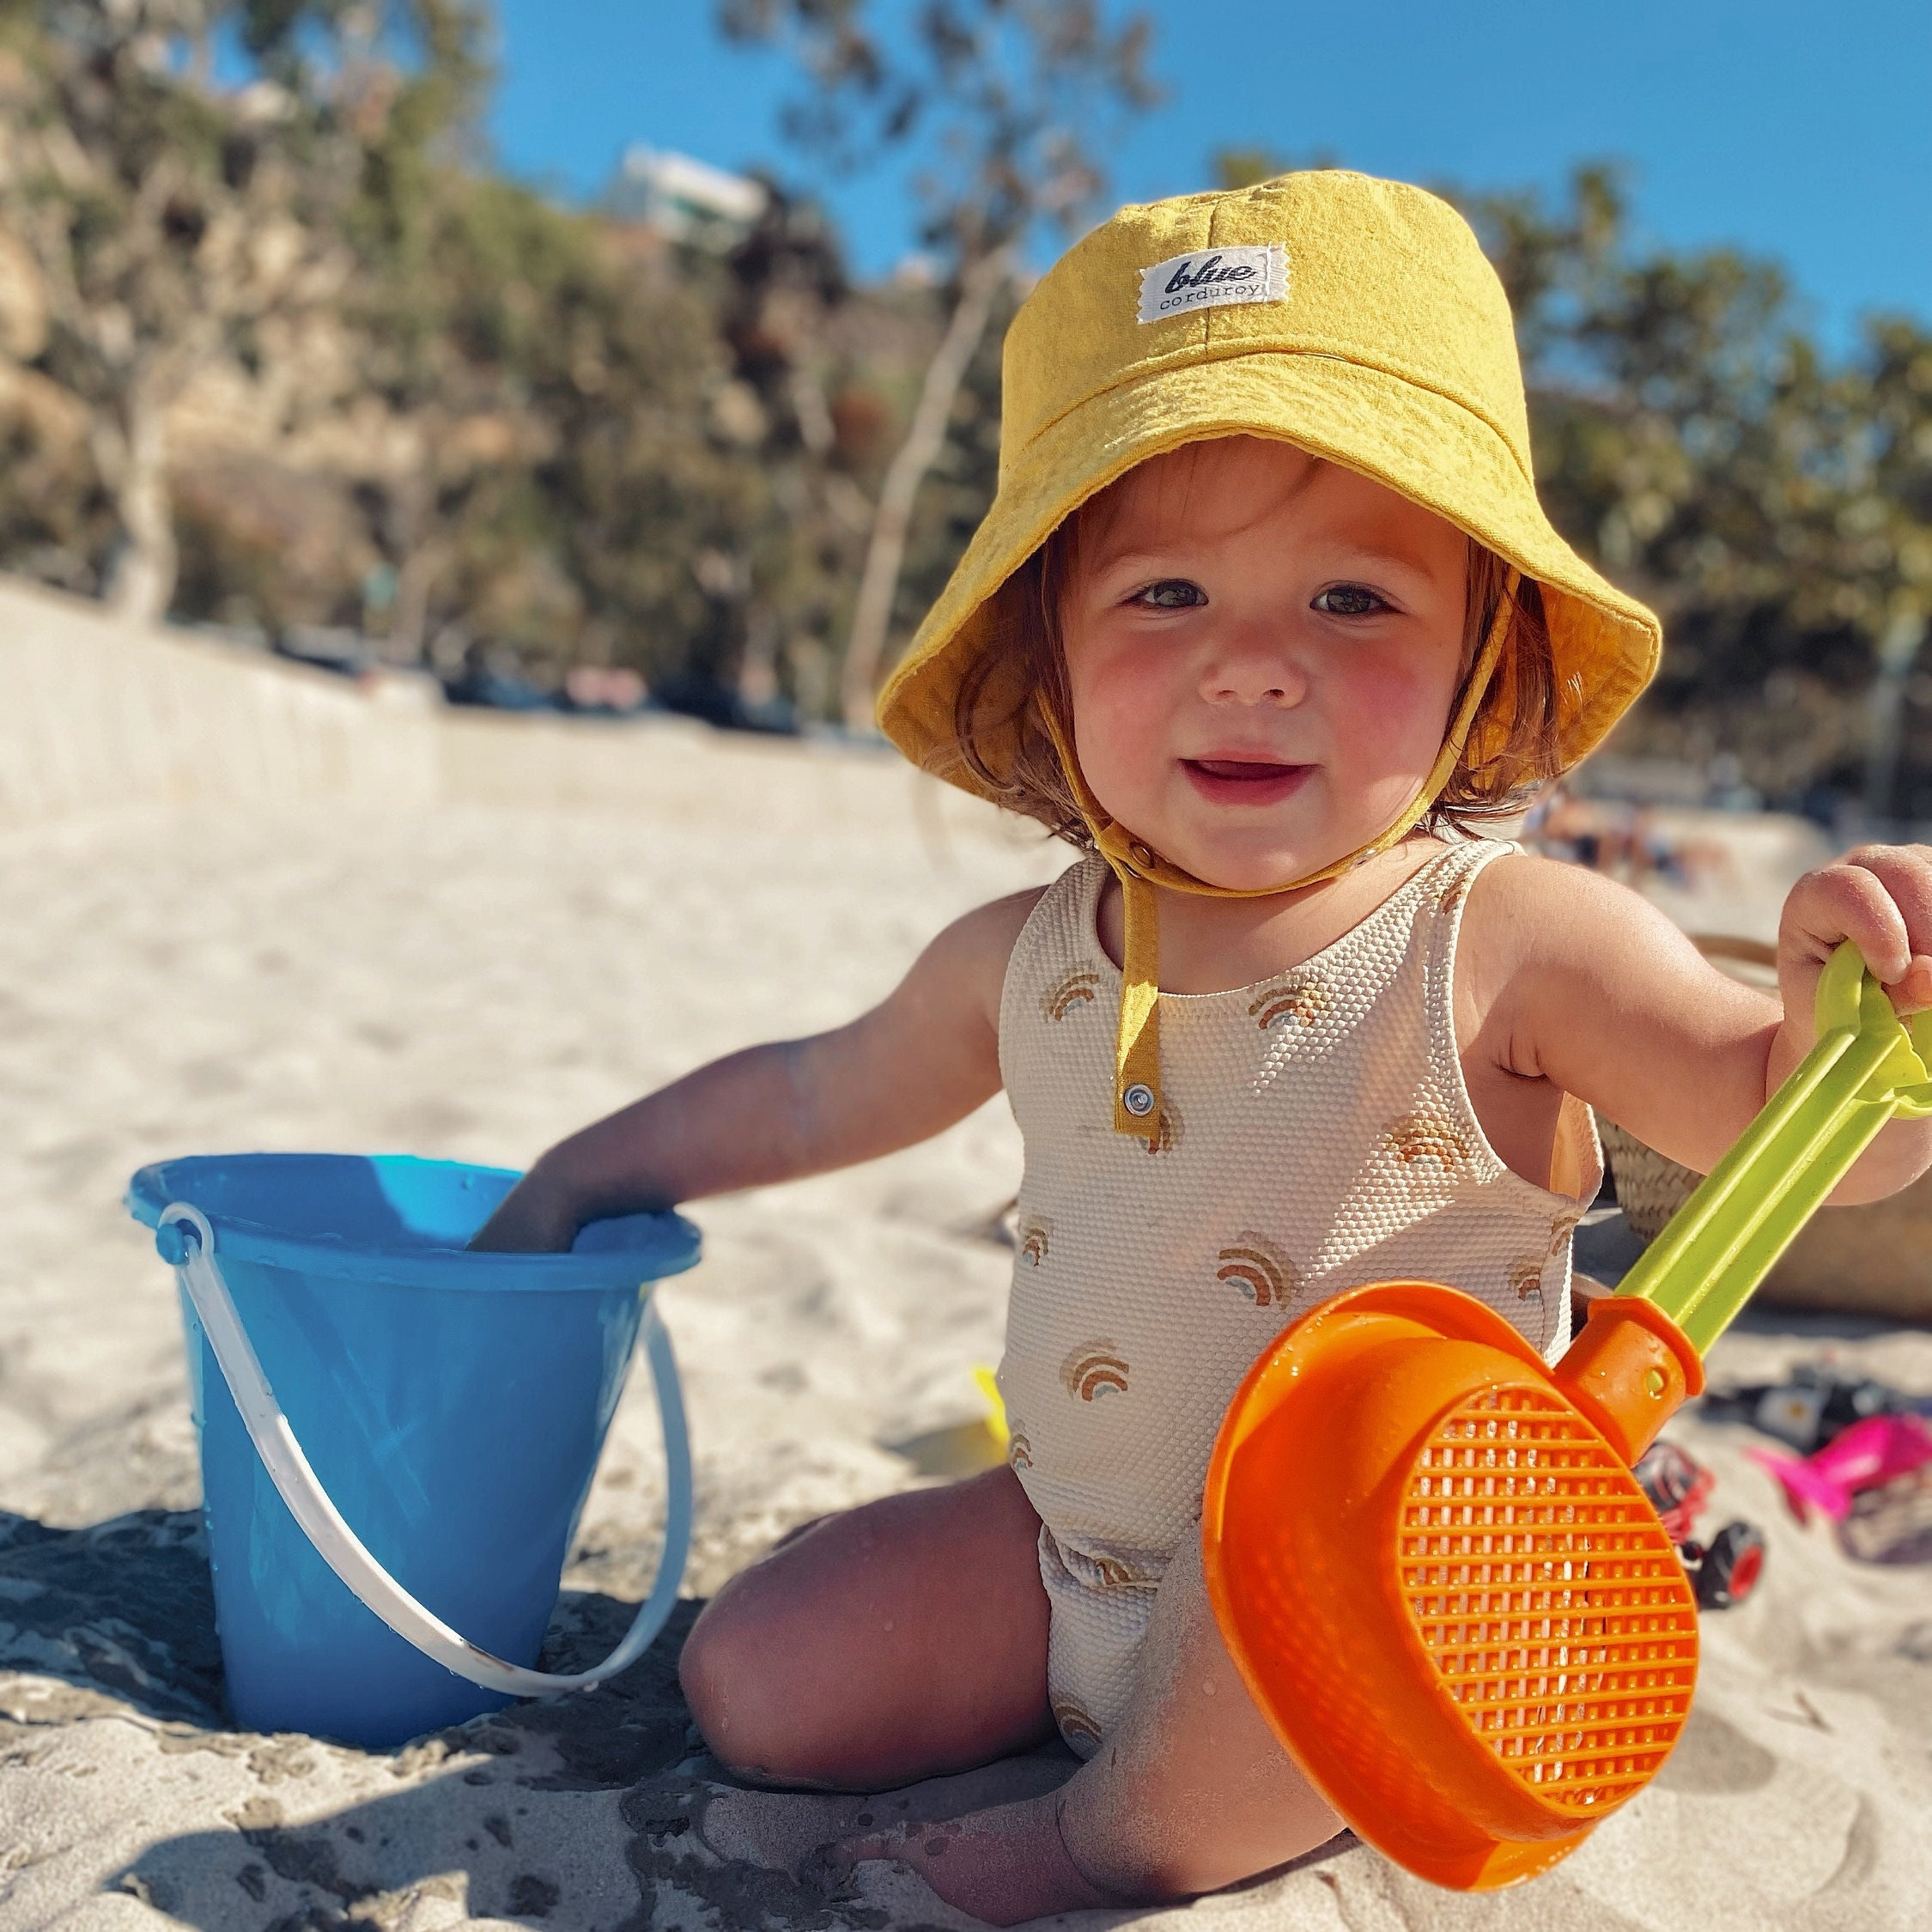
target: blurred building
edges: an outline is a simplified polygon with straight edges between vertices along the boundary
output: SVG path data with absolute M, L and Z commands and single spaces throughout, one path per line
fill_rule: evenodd
M 625 152 L 609 191 L 611 212 L 620 220 L 641 224 L 674 241 L 725 252 L 748 236 L 766 208 L 769 192 L 762 184 L 681 154 L 635 144 Z

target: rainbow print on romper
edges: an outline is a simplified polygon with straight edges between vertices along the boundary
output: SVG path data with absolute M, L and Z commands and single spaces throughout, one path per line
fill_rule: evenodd
M 1062 1694 L 1053 1697 L 1050 1707 L 1056 1727 L 1063 1738 L 1072 1746 L 1078 1737 L 1097 1747 L 1102 1740 L 1100 1727 L 1076 1702 Z
M 1424 1160 L 1437 1160 L 1447 1172 L 1468 1163 L 1471 1150 L 1461 1130 L 1454 1121 L 1432 1113 L 1416 1112 L 1401 1116 L 1385 1130 L 1382 1140 L 1405 1167 Z
M 1061 1366 L 1061 1379 L 1072 1396 L 1091 1403 L 1106 1395 L 1127 1391 L 1130 1367 L 1109 1339 L 1099 1339 L 1078 1344 L 1069 1354 Z
M 1291 1261 L 1278 1246 L 1254 1230 L 1242 1230 L 1236 1244 L 1219 1250 L 1217 1279 L 1235 1285 L 1258 1308 L 1285 1305 L 1298 1286 L 1298 1272 Z
M 1042 1009 L 1048 1019 L 1056 1022 L 1062 1020 L 1075 1005 L 1096 1001 L 1098 993 L 1099 975 L 1092 968 L 1077 968 L 1069 971 L 1048 991 L 1042 1000 Z
M 1327 990 L 1315 981 L 1273 982 L 1261 988 L 1247 1009 L 1262 1031 L 1269 1030 L 1279 1022 L 1291 1018 L 1304 1028 L 1309 1028 L 1331 1003 Z
M 1527 1299 L 1532 1295 L 1541 1296 L 1542 1273 L 1547 1257 L 1540 1254 L 1520 1257 L 1510 1268 L 1507 1282 L 1519 1299 Z
M 1183 1123 L 1178 1108 L 1170 1097 L 1163 1097 L 1161 1101 L 1155 1128 L 1145 1142 L 1146 1152 L 1156 1156 L 1172 1151 L 1182 1140 Z

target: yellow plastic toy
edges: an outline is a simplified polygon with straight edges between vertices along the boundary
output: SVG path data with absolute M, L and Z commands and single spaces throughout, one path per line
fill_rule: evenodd
M 973 1370 L 974 1379 L 987 1405 L 987 1413 L 984 1419 L 984 1428 L 1003 1456 L 1010 1443 L 1010 1430 L 1005 1405 L 994 1370 L 984 1365 L 975 1365 Z
M 1222 1633 L 1255 1698 L 1304 1773 L 1360 1836 L 1412 1872 L 1456 1890 L 1492 1890 L 1551 1867 L 1656 1774 L 1687 1720 L 1698 1664 L 1697 1606 L 1678 1555 L 1629 1467 L 1682 1401 L 1703 1388 L 1702 1357 L 1886 1121 L 1932 1114 L 1932 1013 L 1903 1023 L 1849 944 L 1829 961 L 1818 990 L 1818 1042 L 1552 1370 L 1501 1315 L 1459 1290 L 1413 1281 L 1378 1284 L 1340 1295 L 1289 1328 L 1250 1372 L 1224 1420 L 1206 1481 L 1202 1529 L 1207 1585 Z

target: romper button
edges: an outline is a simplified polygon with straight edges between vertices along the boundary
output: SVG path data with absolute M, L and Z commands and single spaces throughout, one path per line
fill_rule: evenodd
M 1144 1084 L 1136 1083 L 1127 1087 L 1121 1096 L 1122 1104 L 1129 1114 L 1137 1118 L 1143 1118 L 1151 1113 L 1154 1105 L 1154 1096 L 1150 1087 Z
M 1129 845 L 1129 855 L 1135 865 L 1144 869 L 1151 869 L 1155 862 L 1154 854 L 1147 846 L 1136 841 Z

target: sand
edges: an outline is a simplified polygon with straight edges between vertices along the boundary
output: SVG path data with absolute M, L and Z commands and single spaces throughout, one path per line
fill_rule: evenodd
M 616 1689 L 506 1714 L 383 1754 L 226 1728 L 200 1534 L 195 1455 L 171 1281 L 118 1202 L 132 1168 L 167 1154 L 245 1147 L 390 1149 L 519 1163 L 563 1130 L 736 1043 L 837 1021 L 884 990 L 933 930 L 975 902 L 1050 877 L 1056 854 L 866 754 L 734 742 L 669 726 L 638 729 L 621 747 L 650 777 L 620 809 L 413 795 L 397 803 L 132 804 L 0 830 L 9 915 L 0 930 L 0 1932 L 52 1928 L 361 1929 L 902 1928 L 965 1925 L 908 1874 L 868 1866 L 854 1898 L 835 1899 L 756 1865 L 759 1847 L 811 1838 L 813 1813 L 722 1789 L 677 1700 L 671 1660 L 691 1611 Z M 1932 1894 L 1932 1570 L 1851 1563 L 1824 1529 L 1794 1525 L 1732 1431 L 1687 1419 L 1673 1432 L 1718 1471 L 1717 1515 L 1756 1520 L 1772 1545 L 1765 1584 L 1747 1607 L 1706 1619 L 1704 1672 L 1692 1728 L 1659 1781 L 1549 1878 L 1485 1901 L 1438 1893 L 1355 1845 L 1187 1909 L 1194 1921 L 1291 1929 L 1799 1929 L 1919 1927 Z M 694 1601 L 793 1523 L 969 1463 L 981 1441 L 971 1367 L 997 1358 L 1009 1255 L 997 1217 L 1018 1182 L 1018 1135 L 998 1102 L 936 1142 L 860 1170 L 698 1207 L 707 1260 L 661 1292 L 689 1382 L 700 1493 Z M 641 1380 L 620 1409 L 551 1637 L 552 1663 L 586 1662 L 621 1627 L 652 1563 L 661 1490 L 649 1393 Z M 1932 1335 L 1783 1315 L 1752 1322 L 1721 1346 L 1714 1377 L 1754 1376 L 1827 1350 L 1901 1383 L 1932 1390 Z M 985 1789 L 1057 1777 L 1066 1767 L 1043 1759 L 990 1774 Z M 1084 1914 L 1096 1925 L 1170 1914 Z

